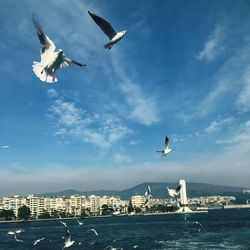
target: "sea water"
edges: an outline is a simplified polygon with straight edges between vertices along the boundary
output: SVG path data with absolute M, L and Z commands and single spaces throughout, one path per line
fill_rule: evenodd
M 250 209 L 232 209 L 224 210 L 220 210 L 212 210 L 207 213 L 184 215 L 164 215 L 142 216 L 122 216 L 103 218 L 90 218 L 82 219 L 83 225 L 79 225 L 77 220 L 63 220 L 66 222 L 72 238 L 76 242 L 69 249 L 96 249 L 100 250 L 104 249 L 108 246 L 115 248 L 121 248 L 125 250 L 132 249 L 157 250 L 172 249 L 250 249 Z M 46 250 L 50 250 L 62 249 L 64 245 L 64 236 L 67 228 L 58 221 L 54 220 L 52 221 L 37 221 L 33 222 L 5 223 L 0 224 L 0 250 L 37 249 Z M 18 235 L 18 239 L 23 240 L 23 242 L 17 242 L 14 237 L 7 234 L 8 230 L 16 228 L 23 228 L 25 231 Z M 34 241 L 45 236 L 44 240 L 33 246 Z M 95 229 L 99 235 L 97 237 L 94 232 L 88 229 Z

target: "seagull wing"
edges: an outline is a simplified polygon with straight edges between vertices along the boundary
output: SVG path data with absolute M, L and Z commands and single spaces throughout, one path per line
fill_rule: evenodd
M 151 195 L 151 189 L 149 185 L 148 186 L 148 194 Z
M 89 11 L 88 12 L 89 14 L 97 25 L 101 28 L 104 33 L 111 39 L 117 34 L 117 33 L 109 22 L 102 18 L 94 14 Z
M 169 140 L 168 136 L 166 136 L 165 139 L 165 147 L 167 147 L 168 146 Z
M 71 235 L 69 230 L 67 230 L 64 238 L 65 238 L 65 243 L 64 241 L 65 245 L 69 242 L 71 241 Z
M 76 61 L 71 59 L 64 56 L 60 63 L 60 68 L 62 68 L 70 66 L 73 64 L 77 65 L 81 67 L 87 66 L 85 65 L 87 64 L 82 64 Z
M 41 57 L 45 54 L 49 52 L 50 53 L 55 51 L 55 45 L 46 35 L 43 31 L 41 26 L 38 20 L 34 16 L 33 18 L 33 23 L 35 27 L 40 43 L 41 49 Z
M 180 192 L 182 185 L 181 187 L 181 183 L 176 189 L 177 190 L 175 190 L 177 194 Z

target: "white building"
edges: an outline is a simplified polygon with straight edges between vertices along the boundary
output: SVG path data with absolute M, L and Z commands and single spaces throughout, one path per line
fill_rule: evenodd
M 91 195 L 90 197 L 89 195 L 90 203 L 90 210 L 91 214 L 95 215 L 99 215 L 100 213 L 100 196 Z
M 27 205 L 26 198 L 22 197 L 17 196 L 19 195 L 13 195 L 15 196 L 7 197 L 3 197 L 1 207 L 2 205 L 2 209 L 8 210 L 12 210 L 14 213 L 17 218 L 18 212 L 18 210 L 21 206 L 26 205 Z
M 145 196 L 137 195 L 131 197 L 132 206 L 135 207 L 141 207 L 145 205 L 146 200 Z

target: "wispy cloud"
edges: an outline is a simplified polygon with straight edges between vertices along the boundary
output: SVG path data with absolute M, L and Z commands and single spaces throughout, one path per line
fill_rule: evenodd
M 207 134 L 211 134 L 216 132 L 227 126 L 231 126 L 229 125 L 232 124 L 234 118 L 232 117 L 222 118 L 220 117 L 210 123 L 210 125 L 206 128 L 204 130 Z
M 48 97 L 51 98 L 57 97 L 57 93 L 56 90 L 55 90 L 51 88 L 51 90 L 50 88 L 47 92 Z
M 53 101 L 48 110 L 47 116 L 54 122 L 55 134 L 64 137 L 72 136 L 85 142 L 93 144 L 104 150 L 108 150 L 111 146 L 115 144 L 121 139 L 132 132 L 128 127 L 121 123 L 121 121 L 116 117 L 109 115 L 101 114 L 90 114 L 85 110 L 79 107 L 77 107 L 77 103 L 70 101 L 66 101 L 61 98 L 58 98 Z M 59 93 L 55 92 L 58 96 Z
M 216 57 L 220 52 L 222 49 L 221 45 L 221 41 L 223 36 L 223 30 L 221 26 L 219 25 L 217 25 L 215 29 L 206 42 L 205 41 L 204 47 L 198 54 L 196 57 L 198 60 L 205 61 L 209 62 L 216 58 Z
M 115 153 L 113 156 L 113 161 L 118 164 L 123 164 L 130 163 L 131 161 L 130 157 L 128 155 L 121 153 Z
M 136 84 L 134 79 L 129 75 L 129 69 L 125 70 L 124 66 L 120 62 L 122 61 L 120 57 L 117 53 L 114 53 L 112 57 L 112 65 L 117 76 L 120 90 L 123 94 L 126 100 L 126 101 L 130 108 L 129 115 L 130 118 L 145 125 L 150 125 L 156 123 L 160 120 L 159 117 L 159 111 L 157 107 L 157 103 L 154 97 L 151 93 L 146 94 L 140 86 L 140 84 Z
M 240 93 L 239 94 L 238 98 L 236 102 L 237 105 L 240 112 L 246 112 L 250 111 L 250 65 L 249 65 L 243 77 L 243 87 Z

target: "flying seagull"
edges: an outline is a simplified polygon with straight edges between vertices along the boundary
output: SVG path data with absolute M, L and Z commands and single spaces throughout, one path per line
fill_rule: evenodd
M 193 224 L 198 224 L 200 227 L 199 231 L 200 233 L 201 229 L 203 229 L 203 227 L 201 223 L 197 221 L 193 222 Z
M 1 147 L 0 145 L 0 149 L 5 149 L 11 147 L 8 145 L 2 145 Z
M 82 222 L 78 220 L 77 221 L 80 226 L 83 225 L 83 222 Z
M 166 157 L 168 153 L 169 153 L 173 150 L 172 149 L 168 147 L 169 141 L 169 139 L 167 135 L 165 138 L 165 145 L 163 150 L 157 150 L 157 152 L 162 153 L 162 157 Z
M 18 229 L 16 229 L 15 233 L 18 234 L 19 234 L 25 231 L 26 230 L 24 230 L 20 228 Z
M 180 191 L 181 187 L 181 185 L 177 185 L 179 186 L 175 189 L 169 189 L 167 186 L 168 194 L 172 197 L 174 197 L 178 195 Z
M 37 77 L 42 81 L 44 81 L 48 83 L 52 83 L 57 82 L 57 78 L 55 73 L 57 69 L 69 66 L 73 64 L 75 64 L 81 67 L 87 66 L 85 65 L 66 57 L 63 52 L 64 51 L 60 49 L 57 51 L 54 50 L 56 49 L 55 45 L 43 31 L 41 26 L 38 20 L 34 17 L 33 18 L 33 23 L 35 27 L 40 43 L 41 49 L 41 61 L 39 62 L 33 62 L 33 70 Z
M 60 221 L 60 223 L 64 225 L 66 228 L 67 226 L 66 222 L 64 222 Z
M 17 242 L 23 242 L 23 240 L 18 239 L 16 235 L 16 233 L 14 237 Z
M 114 44 L 115 44 L 122 39 L 127 32 L 126 30 L 118 32 L 116 32 L 110 23 L 106 20 L 89 11 L 88 12 L 88 13 L 92 18 L 94 21 L 107 36 L 109 37 L 110 41 L 106 44 L 104 46 L 105 49 L 111 49 Z
M 94 232 L 97 237 L 98 235 L 98 234 L 96 230 L 94 229 L 90 229 L 87 231 L 91 231 Z
M 44 237 L 36 240 L 35 240 L 33 245 L 35 246 L 36 244 L 45 239 Z
M 145 204 L 147 204 L 152 197 L 150 185 L 149 187 L 149 184 L 145 193 L 145 197 L 146 199 Z
M 123 248 L 116 248 L 111 246 L 107 246 L 104 250 L 123 250 Z
M 15 231 L 10 230 L 10 232 L 9 230 L 7 234 L 10 235 L 15 235 L 16 234 Z
M 66 234 L 64 238 L 65 238 L 63 250 L 65 248 L 67 248 L 73 245 L 75 241 L 71 241 L 71 237 L 69 229 L 68 231 L 67 229 Z

